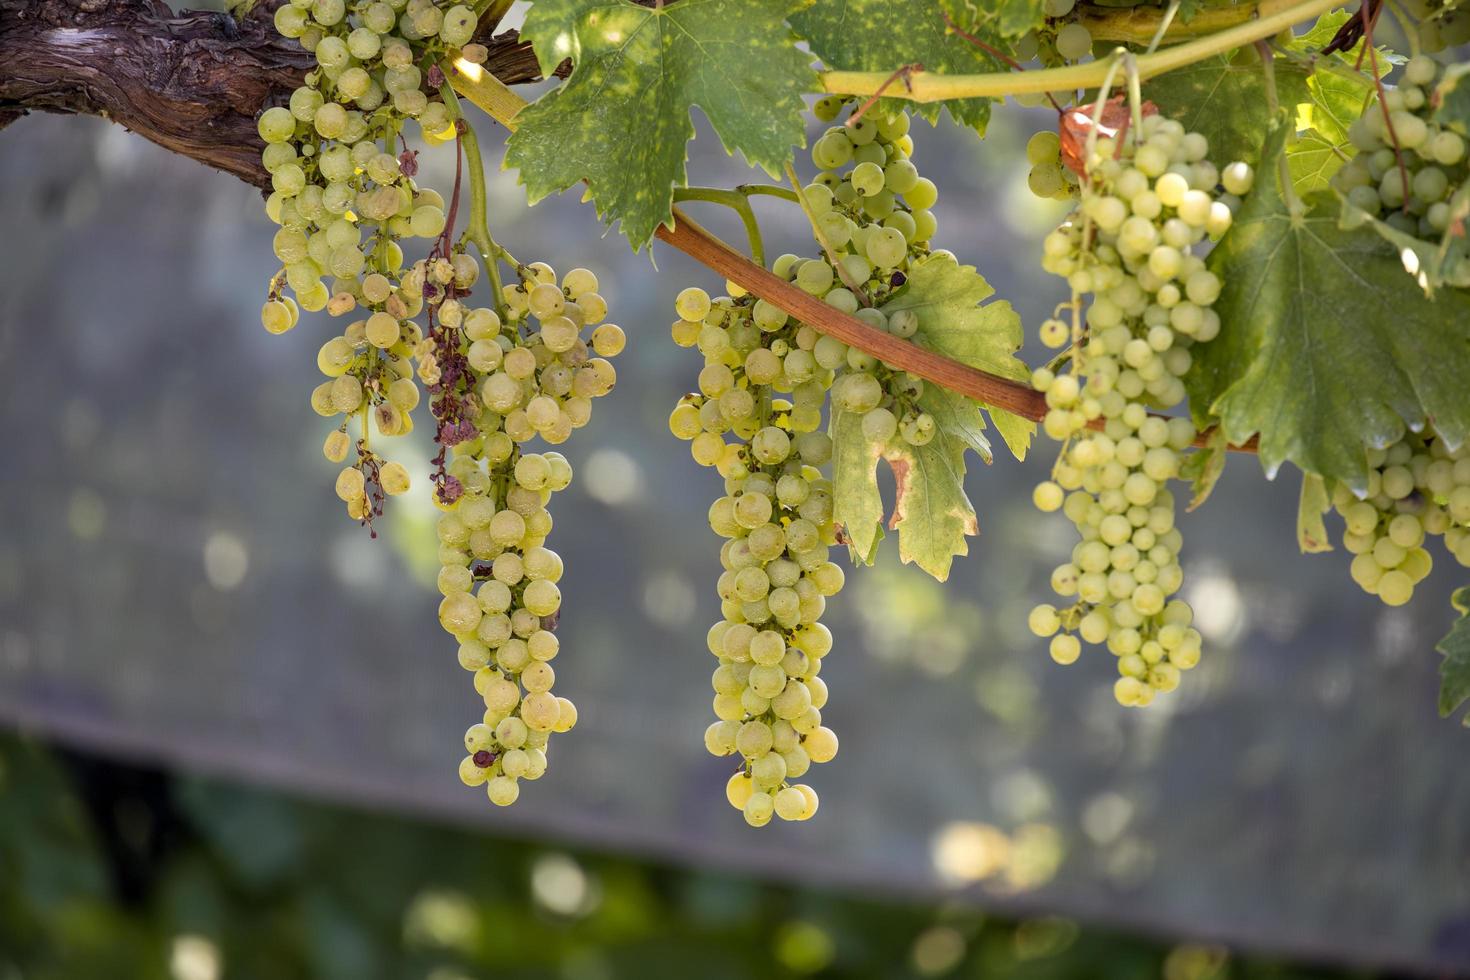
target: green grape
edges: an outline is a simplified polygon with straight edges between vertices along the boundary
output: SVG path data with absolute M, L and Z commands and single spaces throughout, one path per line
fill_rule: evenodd
M 1079 60 L 1092 52 L 1092 37 L 1089 30 L 1081 23 L 1070 23 L 1065 25 L 1058 31 L 1055 43 L 1057 53 L 1063 58 L 1069 60 Z
M 262 309 L 262 324 L 274 333 L 291 329 L 301 309 L 327 309 L 337 316 L 362 306 L 362 313 L 318 352 L 318 365 L 328 379 L 312 393 L 312 408 L 324 416 L 362 413 L 384 436 L 410 433 L 422 383 L 431 387 L 439 455 L 433 492 L 444 513 L 438 522 L 442 626 L 456 638 L 460 665 L 472 672 L 485 714 L 467 733 L 460 777 L 467 785 L 484 786 L 491 802 L 507 806 L 519 796 L 519 782 L 545 773 L 547 739 L 576 725 L 576 707 L 551 691 L 559 645 L 553 632 L 561 607 L 561 560 L 543 544 L 552 526 L 546 500 L 570 484 L 571 468 L 559 452 L 529 453 L 522 446 L 535 437 L 555 446 L 588 421 L 592 400 L 608 393 L 617 381 L 609 359 L 622 351 L 627 337 L 607 316 L 595 274 L 573 269 L 558 289 L 554 270 L 540 262 L 525 267 L 500 311 L 467 304 L 479 264 L 445 236 L 428 259 L 407 262 L 398 240 L 407 236 L 438 240 L 447 227 L 443 196 L 411 182 L 399 163 L 398 134 L 407 118 L 416 117 L 427 135 L 443 133 L 450 111 L 426 85 L 424 69 L 463 46 L 462 57 L 481 64 L 487 52 L 469 43 L 477 20 L 472 8 L 417 1 L 346 6 L 342 0 L 303 0 L 278 9 L 275 20 L 282 35 L 298 38 L 321 66 L 283 107 L 268 109 L 258 121 L 274 191 L 266 211 L 281 227 L 272 244 L 295 300 L 273 294 Z M 329 434 L 322 453 L 341 467 L 334 488 L 352 518 L 371 525 L 385 498 L 409 491 L 410 471 L 350 438 L 343 424 Z
M 1036 133 L 1028 139 L 1026 146 L 1026 155 L 1028 162 L 1034 165 L 1046 163 L 1055 163 L 1060 157 L 1060 139 L 1056 131 L 1044 130 Z
M 1053 198 L 1065 192 L 1067 188 L 1060 167 L 1053 163 L 1045 163 L 1034 166 L 1028 174 L 1028 187 L 1035 196 L 1045 198 Z

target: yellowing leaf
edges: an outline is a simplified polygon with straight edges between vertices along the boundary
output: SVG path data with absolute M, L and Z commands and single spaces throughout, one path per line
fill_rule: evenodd
M 923 446 L 912 446 L 896 438 L 883 455 L 894 471 L 896 486 L 896 503 L 889 527 L 899 532 L 899 553 L 902 561 L 917 564 L 939 581 L 947 580 L 953 557 L 968 554 L 966 536 L 976 534 L 978 530 L 975 512 L 963 489 L 966 442 L 941 426 L 934 439 Z M 935 406 L 925 404 L 926 411 Z
M 875 475 L 879 458 L 886 460 L 895 474 L 897 493 L 890 528 L 897 530 L 900 559 L 917 564 L 940 581 L 948 577 L 953 557 L 968 554 L 967 536 L 977 533 L 976 514 L 964 490 L 967 450 L 972 450 L 988 463 L 992 457 L 981 404 L 934 384 L 926 384 L 915 406 L 935 418 L 936 436 L 924 446 L 913 446 L 897 437 L 884 446 L 863 438 L 860 416 L 834 407 L 830 429 L 834 442 L 833 485 L 835 520 L 844 527 L 853 560 L 871 564 L 881 539 L 883 506 Z M 881 309 L 889 314 L 911 309 L 919 318 L 916 343 L 971 365 L 1018 380 L 1029 376 L 1025 367 L 1014 355 L 1022 340 L 1019 318 L 1006 302 L 983 303 L 994 291 L 973 267 L 959 265 L 947 257 L 930 257 L 914 265 L 905 289 Z M 1035 425 L 1009 413 L 990 408 L 989 413 L 1016 456 L 1023 457 Z
M 1332 551 L 1333 547 L 1322 516 L 1331 508 L 1331 500 L 1324 480 L 1316 474 L 1304 473 L 1300 497 L 1297 527 L 1299 547 L 1303 553 L 1312 553 Z
M 1447 717 L 1470 699 L 1470 586 L 1456 591 L 1452 597 L 1452 604 L 1460 614 L 1449 633 L 1435 647 L 1445 657 L 1440 666 L 1442 682 L 1438 705 L 1441 716 Z M 1470 726 L 1470 717 L 1465 723 Z
M 914 343 L 985 372 L 1020 381 L 1029 381 L 1030 370 L 1016 355 L 1024 339 L 1019 317 L 1005 300 L 985 304 L 995 291 L 973 266 L 962 266 L 945 256 L 930 256 L 914 266 L 905 289 L 881 309 L 889 315 L 901 310 L 913 310 L 920 320 Z M 1016 459 L 1024 459 L 1036 424 L 1006 411 L 986 406 L 988 413 Z M 972 442 L 977 452 L 988 455 L 988 442 L 984 450 Z M 977 415 L 976 430 L 984 428 Z

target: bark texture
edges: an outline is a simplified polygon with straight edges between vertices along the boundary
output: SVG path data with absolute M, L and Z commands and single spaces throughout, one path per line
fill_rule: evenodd
M 270 11 L 276 4 L 263 2 L 238 22 L 229 14 L 193 11 L 175 12 L 158 0 L 0 0 L 0 129 L 28 111 L 101 115 L 167 148 L 264 188 L 270 181 L 259 160 L 264 145 L 256 130 L 256 116 L 267 106 L 284 103 L 314 62 L 310 54 L 275 32 Z M 482 40 L 491 52 L 485 67 L 508 85 L 539 78 L 536 59 L 512 31 Z

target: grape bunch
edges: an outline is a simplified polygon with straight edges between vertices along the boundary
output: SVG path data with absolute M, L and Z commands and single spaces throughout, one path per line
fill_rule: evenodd
M 1332 504 L 1345 523 L 1344 546 L 1354 556 L 1349 570 L 1358 586 L 1393 607 L 1408 603 L 1415 587 L 1432 569 L 1432 556 L 1425 546 L 1428 536 L 1442 536 L 1446 548 L 1461 565 L 1470 568 L 1470 446 L 1451 451 L 1435 434 L 1409 434 L 1385 450 L 1368 450 L 1370 470 L 1365 496 L 1360 500 L 1346 485 L 1338 484 L 1333 489 Z
M 935 183 L 921 176 L 912 161 L 914 146 L 906 113 L 886 114 L 872 106 L 862 114 L 854 110 L 846 124 L 830 127 L 815 141 L 810 155 L 820 174 L 802 191 L 824 243 L 837 263 L 825 254 L 812 260 L 784 254 L 773 265 L 774 272 L 844 313 L 900 338 L 911 339 L 918 330 L 919 318 L 913 310 L 900 310 L 889 316 L 878 307 L 904 285 L 913 265 L 931 256 L 953 260 L 951 252 L 929 250 L 937 225 L 931 210 L 938 198 Z M 926 387 L 923 379 L 891 367 L 833 337 L 822 336 L 812 350 L 818 365 L 837 374 L 831 394 L 839 410 L 861 414 L 863 435 L 871 442 L 887 445 L 894 438 L 918 447 L 931 442 L 937 432 L 935 419 L 918 405 Z M 829 96 L 817 101 L 814 112 L 823 122 L 832 122 L 852 100 Z
M 1098 138 L 1089 156 L 1078 209 L 1044 240 L 1043 268 L 1068 280 L 1075 315 L 1086 309 L 1074 325 L 1053 317 L 1041 326 L 1041 338 L 1050 348 L 1071 345 L 1064 368 L 1036 370 L 1032 383 L 1046 395 L 1045 433 L 1064 444 L 1052 478 L 1036 487 L 1033 500 L 1042 511 L 1063 510 L 1081 535 L 1070 560 L 1053 571 L 1051 585 L 1070 606 L 1038 605 L 1028 619 L 1034 633 L 1050 639 L 1051 658 L 1066 665 L 1080 657 L 1081 641 L 1105 645 L 1118 659 L 1117 701 L 1142 706 L 1178 685 L 1180 673 L 1198 663 L 1201 641 L 1187 603 L 1174 597 L 1183 580 L 1178 558 L 1183 536 L 1175 525 L 1176 502 L 1166 483 L 1179 475 L 1182 455 L 1197 434 L 1189 418 L 1151 415 L 1148 408 L 1177 406 L 1186 396 L 1181 379 L 1191 364 L 1190 347 L 1216 337 L 1221 321 L 1212 308 L 1222 284 L 1194 252 L 1207 238 L 1222 235 L 1232 223 L 1232 207 L 1253 183 L 1251 167 L 1236 162 L 1221 172 L 1209 161 L 1207 139 L 1162 116 L 1150 115 L 1121 138 Z
M 438 241 L 433 256 L 446 262 L 463 288 L 473 281 L 474 261 L 447 242 L 445 201 L 436 191 L 417 187 L 415 154 L 396 150 L 407 122 L 415 119 L 424 135 L 453 135 L 449 109 L 436 95 L 444 80 L 437 62 L 455 48 L 469 61 L 484 60 L 487 50 L 470 42 L 477 19 L 471 7 L 418 0 L 345 4 L 343 0 L 292 0 L 274 11 L 276 29 L 315 55 L 316 65 L 284 106 L 270 107 L 259 116 L 258 131 L 267 144 L 261 158 L 273 184 L 265 212 L 279 227 L 272 248 L 282 267 L 272 279 L 261 317 L 266 330 L 282 334 L 297 325 L 301 309 L 343 315 L 359 309 L 365 315 L 322 346 L 317 362 L 329 380 L 312 393 L 312 406 L 324 416 L 345 418 L 326 440 L 323 453 L 334 462 L 351 461 L 339 474 L 335 487 L 352 518 L 368 523 L 381 511 L 383 496 L 407 489 L 407 470 L 369 450 L 370 428 L 387 437 L 412 431 L 411 410 L 420 399 L 410 366 L 411 351 L 422 339 L 422 329 L 412 321 L 424 311 L 424 265 L 407 268 L 400 240 L 414 237 Z M 361 432 L 355 440 L 347 432 L 353 416 L 360 417 Z
M 727 783 L 727 798 L 751 826 L 764 826 L 774 817 L 802 821 L 814 815 L 819 801 L 813 788 L 798 781 L 812 765 L 835 757 L 838 737 L 821 722 L 828 689 L 818 675 L 832 644 L 831 632 L 820 622 L 827 600 L 842 588 L 845 574 L 827 556 L 836 539 L 830 482 L 821 473 L 833 454 L 831 438 L 821 430 L 821 409 L 832 375 L 813 356 L 820 337 L 778 309 L 748 296 L 711 299 L 705 291 L 691 286 L 677 296 L 673 337 L 681 347 L 697 346 L 706 362 L 698 377 L 698 392 L 682 398 L 668 420 L 672 433 L 689 443 L 694 460 L 717 470 L 725 480 L 725 493 L 709 508 L 710 525 L 724 540 L 718 584 L 722 619 L 709 629 L 706 645 L 719 662 L 712 676 L 716 721 L 705 731 L 705 746 L 716 756 L 740 755 L 742 765 Z
M 559 645 L 555 632 L 561 606 L 562 558 L 544 546 L 553 524 L 547 505 L 552 494 L 568 487 L 573 471 L 562 454 L 524 452 L 524 444 L 537 437 L 556 445 L 589 420 L 592 399 L 608 394 L 617 379 L 610 359 L 624 348 L 623 330 L 603 321 L 607 309 L 594 274 L 582 268 L 569 271 L 558 286 L 555 270 L 542 262 L 522 267 L 523 282 L 506 291 L 506 320 L 488 307 L 466 308 L 452 297 L 441 302 L 431 320 L 434 330 L 419 346 L 419 369 L 433 388 L 443 450 L 437 460 L 436 501 L 446 511 L 438 522 L 440 623 L 459 642 L 458 657 L 485 703 L 484 719 L 467 730 L 460 777 L 469 786 L 484 785 L 491 802 L 504 806 L 518 799 L 518 779 L 536 779 L 545 771 L 548 735 L 570 730 L 578 717 L 571 700 L 551 694 Z M 591 326 L 590 344 L 580 334 Z
M 1405 234 L 1424 240 L 1440 241 L 1452 223 L 1451 199 L 1470 177 L 1470 157 L 1465 136 L 1433 120 L 1431 95 L 1444 67 L 1427 55 L 1418 55 L 1405 64 L 1400 85 L 1385 91 L 1383 102 L 1369 106 L 1348 130 L 1356 155 L 1332 176 L 1332 184 L 1351 204 Z M 1444 273 L 1448 283 L 1470 288 L 1470 259 L 1462 257 Z

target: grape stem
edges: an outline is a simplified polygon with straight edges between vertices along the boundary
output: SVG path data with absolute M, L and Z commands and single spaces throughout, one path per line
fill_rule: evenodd
M 985 404 L 1033 421 L 1042 421 L 1047 409 L 1044 396 L 1027 383 L 987 373 L 906 341 L 842 312 L 752 262 L 695 223 L 677 207 L 672 208 L 673 226 L 659 225 L 654 236 L 760 298 L 772 303 L 816 329 L 900 369 Z M 488 72 L 474 78 L 459 71 L 450 77 L 457 91 L 509 129 L 516 129 L 515 115 L 528 103 Z M 1258 440 L 1254 437 L 1231 450 L 1255 453 Z M 1215 430 L 1207 429 L 1195 439 L 1195 446 L 1206 447 Z M 1101 428 L 1101 419 L 1091 423 Z
M 1280 104 L 1275 75 L 1274 55 L 1269 44 L 1263 39 L 1254 44 L 1261 59 L 1268 112 L 1273 118 L 1280 112 Z M 1291 175 L 1288 156 L 1284 153 L 1279 156 L 1279 180 L 1283 195 L 1294 223 L 1299 222 L 1305 213 L 1305 206 L 1296 192 Z
M 912 63 L 902 66 L 890 74 L 886 80 L 877 88 L 867 100 L 852 113 L 846 121 L 845 126 L 852 127 L 872 107 L 887 88 L 896 82 L 902 80 L 907 84 L 907 78 L 915 72 L 923 70 L 923 65 L 919 63 Z
M 821 228 L 817 217 L 801 188 L 801 184 L 792 164 L 788 162 L 785 167 L 786 176 L 796 194 L 798 204 L 809 223 L 814 237 L 822 249 L 832 267 L 848 290 L 866 307 L 871 307 L 872 303 L 865 292 L 843 265 Z
M 999 98 L 1021 94 L 1093 88 L 1100 84 L 1110 62 L 1095 61 L 1084 64 L 1035 71 L 945 75 L 926 71 L 912 72 L 901 89 L 885 93 L 888 97 L 909 99 L 920 103 L 979 97 Z M 1301 0 L 1273 13 L 1138 59 L 1140 78 L 1147 79 L 1254 42 L 1341 5 L 1341 0 Z M 889 78 L 889 72 L 829 71 L 820 74 L 821 87 L 826 93 L 869 97 Z
M 708 187 L 683 187 L 674 189 L 674 201 L 699 201 L 723 205 L 736 212 L 744 226 L 749 244 L 752 261 L 760 265 L 765 265 L 763 240 L 757 220 L 749 201 L 749 195 L 738 189 L 730 190 Z
M 1410 184 L 1402 148 L 1386 103 L 1386 97 L 1373 39 L 1373 31 L 1384 4 L 1382 0 L 1364 17 L 1363 12 L 1371 0 L 1363 0 L 1364 8 L 1360 8 L 1364 34 L 1362 49 L 1354 66 L 1361 69 L 1364 53 L 1368 56 L 1386 131 L 1392 145 L 1400 177 L 1404 201 L 1410 196 Z
M 1171 27 L 1180 7 L 1181 0 L 1171 0 L 1166 10 L 1160 19 L 1158 28 L 1150 40 L 1145 53 L 1152 54 L 1156 51 Z
M 455 125 L 459 135 L 458 141 L 468 168 L 471 197 L 470 214 L 466 224 L 465 236 L 474 244 L 479 252 L 490 284 L 493 306 L 497 314 L 504 319 L 508 313 L 498 262 L 504 257 L 514 265 L 514 260 L 497 245 L 489 231 L 487 197 L 483 161 L 474 129 L 464 117 L 450 79 L 456 78 L 453 66 L 446 62 L 441 65 L 446 79 L 440 90 L 450 121 Z

